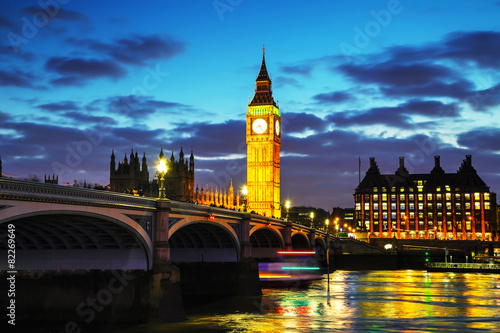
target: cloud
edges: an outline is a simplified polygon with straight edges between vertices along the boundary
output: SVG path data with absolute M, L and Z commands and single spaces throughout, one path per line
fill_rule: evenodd
M 149 35 L 135 35 L 130 37 L 117 39 L 109 43 L 104 43 L 94 39 L 82 39 L 70 38 L 66 41 L 72 44 L 91 49 L 122 63 L 136 65 L 144 65 L 146 61 L 153 59 L 169 59 L 184 51 L 185 47 L 184 43 L 176 40 L 169 36 Z
M 310 76 L 311 72 L 314 67 L 314 65 L 310 63 L 305 63 L 307 64 L 289 65 L 281 66 L 280 70 L 285 73 L 288 74 L 298 74 L 304 76 Z
M 486 150 L 492 152 L 500 152 L 500 129 L 495 127 L 481 127 L 473 130 L 462 133 L 457 136 L 457 143 L 460 145 L 472 150 Z
M 15 27 L 13 23 L 9 21 L 6 17 L 0 15 L 0 28 L 4 27 L 7 28 L 13 28 Z
M 80 58 L 56 57 L 52 57 L 45 63 L 45 68 L 49 71 L 62 75 L 63 76 L 53 80 L 50 82 L 55 85 L 81 85 L 85 84 L 87 80 L 98 78 L 109 78 L 115 80 L 126 75 L 125 70 L 113 61 L 109 60 L 86 59 Z
M 275 87 L 283 87 L 287 86 L 300 87 L 300 85 L 298 81 L 296 79 L 288 77 L 282 76 L 277 76 L 273 81 Z
M 117 96 L 109 98 L 107 102 L 108 103 L 107 107 L 110 112 L 131 118 L 132 119 L 143 119 L 148 116 L 153 114 L 158 110 L 169 110 L 170 113 L 174 114 L 183 112 L 192 108 L 187 105 L 174 102 L 170 102 L 154 100 L 147 97 L 131 95 L 127 96 Z
M 424 85 L 437 80 L 448 79 L 456 76 L 449 68 L 441 65 L 423 64 L 402 64 L 388 62 L 384 63 L 365 65 L 358 65 L 344 64 L 337 67 L 343 73 L 348 76 L 356 82 L 361 83 L 373 83 L 392 86 L 415 86 Z
M 315 131 L 323 131 L 328 125 L 323 119 L 312 114 L 306 113 L 284 113 L 282 117 L 282 121 L 283 133 L 287 134 L 292 133 L 303 133 L 308 130 Z
M 395 106 L 381 107 L 376 107 L 365 110 L 351 110 L 334 113 L 326 117 L 326 121 L 332 122 L 339 126 L 359 126 L 382 125 L 405 129 L 411 128 L 415 126 L 411 116 L 417 115 L 430 117 L 435 119 L 439 117 L 458 117 L 460 109 L 455 103 L 445 104 L 439 101 L 412 99 L 407 102 L 399 104 Z M 421 128 L 427 126 L 423 122 L 417 125 Z
M 61 101 L 63 102 L 58 102 L 45 104 L 37 105 L 36 107 L 42 110 L 50 111 L 54 112 L 61 111 L 69 111 L 74 110 L 72 111 L 80 110 L 80 107 L 76 105 L 77 104 L 73 101 Z
M 11 69 L 9 70 L 0 70 L 0 86 L 11 86 L 25 88 L 30 88 L 34 89 L 39 88 L 32 83 L 37 81 L 36 76 L 30 73 L 15 69 Z
M 10 119 L 12 117 L 9 114 L 4 112 L 0 110 L 0 122 L 4 122 Z
M 478 67 L 489 69 L 498 69 L 500 66 L 500 48 L 497 46 L 500 45 L 500 32 L 486 31 L 478 31 L 476 32 L 455 32 L 448 35 L 439 55 L 440 58 L 451 59 L 462 63 L 466 63 L 470 61 L 474 61 Z
M 340 103 L 354 100 L 355 99 L 350 93 L 341 91 L 337 91 L 335 92 L 318 94 L 313 96 L 313 100 L 314 99 L 319 103 L 329 104 L 332 103 Z
M 81 13 L 74 11 L 65 9 L 59 6 L 58 6 L 56 11 L 51 7 L 43 7 L 29 6 L 24 8 L 24 11 L 29 14 L 32 15 L 38 14 L 48 17 L 53 20 L 60 20 L 72 22 L 77 21 L 89 21 L 88 17 Z

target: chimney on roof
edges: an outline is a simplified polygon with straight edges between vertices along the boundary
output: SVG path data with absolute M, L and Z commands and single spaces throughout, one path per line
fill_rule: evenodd
M 369 158 L 370 162 L 370 168 L 375 167 L 376 167 L 375 158 L 376 157 L 371 157 Z
M 470 166 L 472 165 L 471 160 L 471 155 L 466 155 L 466 159 L 465 162 L 466 166 Z
M 440 156 L 434 156 L 435 162 L 435 167 L 440 167 Z
M 399 159 L 399 166 L 400 168 L 404 168 L 404 156 L 400 156 Z

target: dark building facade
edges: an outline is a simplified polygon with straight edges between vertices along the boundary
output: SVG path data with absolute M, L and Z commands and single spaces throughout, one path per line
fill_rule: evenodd
M 440 167 L 440 157 L 435 155 L 435 165 L 429 174 L 409 174 L 404 165 L 404 158 L 400 156 L 399 167 L 394 174 L 381 174 L 374 157 L 370 157 L 370 166 L 365 176 L 355 191 L 355 218 L 357 230 L 367 232 L 368 237 L 382 238 L 393 237 L 400 239 L 423 239 L 490 240 L 496 237 L 496 196 L 478 175 L 472 164 L 471 155 L 467 155 L 465 159 L 456 173 L 447 173 Z
M 110 187 L 111 191 L 126 193 L 131 193 L 153 197 L 157 197 L 159 193 L 159 178 L 158 173 L 155 169 L 155 178 L 150 182 L 147 159 L 144 152 L 141 162 L 136 151 L 131 153 L 128 160 L 126 153 L 123 161 L 116 164 L 116 159 L 113 151 L 111 155 L 110 168 Z M 158 159 L 165 159 L 167 170 L 164 182 L 166 197 L 172 200 L 179 201 L 194 201 L 194 156 L 192 151 L 189 159 L 185 159 L 182 147 L 179 155 L 179 159 L 175 160 L 173 150 L 170 159 L 166 159 L 162 147 Z
M 149 175 L 146 156 L 145 157 L 145 152 L 142 158 L 142 170 L 140 160 L 136 150 L 135 155 L 132 149 L 128 160 L 126 153 L 123 160 L 116 165 L 115 155 L 113 150 L 111 155 L 110 168 L 110 189 L 115 192 L 130 193 L 136 191 L 148 196 L 152 196 L 151 185 L 149 179 Z

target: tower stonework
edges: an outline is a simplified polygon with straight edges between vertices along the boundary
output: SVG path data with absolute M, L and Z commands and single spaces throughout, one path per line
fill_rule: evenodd
M 247 171 L 248 211 L 254 211 L 259 214 L 277 218 L 281 218 L 280 195 L 280 156 L 281 134 L 281 115 L 278 107 L 274 101 L 272 94 L 271 83 L 265 63 L 265 55 L 263 51 L 262 65 L 256 80 L 255 94 L 247 109 L 246 116 Z

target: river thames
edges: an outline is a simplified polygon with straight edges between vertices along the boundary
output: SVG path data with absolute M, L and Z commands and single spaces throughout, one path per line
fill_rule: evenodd
M 149 323 L 119 331 L 128 333 L 149 332 L 331 332 L 339 331 L 346 332 L 500 332 L 500 274 L 458 273 L 430 273 L 418 270 L 399 270 L 397 271 L 336 271 L 330 275 L 330 293 L 327 288 L 327 278 L 319 280 L 304 288 L 281 288 L 263 289 L 263 296 L 258 298 L 231 298 L 187 310 L 188 322 L 169 324 Z

